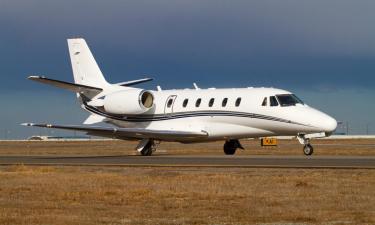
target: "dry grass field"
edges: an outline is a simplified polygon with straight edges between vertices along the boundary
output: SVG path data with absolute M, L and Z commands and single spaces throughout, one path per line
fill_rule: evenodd
M 112 225 L 131 224 L 140 225 L 169 224 L 216 224 L 220 225 L 253 224 L 375 224 L 375 170 L 357 169 L 269 169 L 243 168 L 222 168 L 134 167 L 106 167 L 32 166 L 17 165 L 13 166 L 0 166 L 0 225 L 21 225 L 103 224 Z M 0 155 L 127 155 L 136 154 L 134 150 L 136 142 L 117 141 L 21 142 L 2 141 L 0 145 Z M 375 140 L 314 140 L 315 155 L 375 155 Z M 293 155 L 302 155 L 301 147 L 296 140 L 280 140 L 278 147 L 261 148 L 258 140 L 242 141 L 246 151 L 238 151 L 238 154 Z M 174 143 L 161 143 L 158 154 L 194 154 L 219 155 L 223 154 L 221 141 L 212 143 L 186 145 Z
M 24 142 L 0 141 L 0 155 L 128 155 L 137 154 L 134 150 L 138 142 L 124 141 L 112 141 L 28 141 Z M 360 156 L 375 155 L 375 139 L 332 140 L 330 139 L 321 139 L 312 141 L 314 148 L 314 155 L 355 155 Z M 302 151 L 302 147 L 297 140 L 278 140 L 279 144 L 277 147 L 260 147 L 260 140 L 257 139 L 253 140 L 242 140 L 241 142 L 246 150 L 238 150 L 235 154 L 244 155 L 303 155 Z M 202 143 L 194 144 L 188 144 L 170 143 L 162 142 L 158 148 L 157 154 L 171 154 L 176 155 L 183 154 L 185 155 L 192 154 L 223 155 L 223 142 Z
M 0 224 L 6 225 L 23 224 L 28 225 L 39 224 L 79 224 L 83 225 L 90 224 L 207 224 L 375 224 L 375 170 L 318 169 L 255 169 L 233 168 L 178 168 L 70 167 L 39 167 L 18 165 L 0 167 Z

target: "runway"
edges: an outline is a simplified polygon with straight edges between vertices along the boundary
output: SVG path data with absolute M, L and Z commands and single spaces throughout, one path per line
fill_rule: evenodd
M 32 165 L 82 166 L 126 166 L 165 167 L 169 166 L 174 167 L 226 167 L 283 168 L 360 168 L 375 169 L 375 156 L 369 156 L 354 157 L 348 156 L 313 156 L 309 157 L 303 156 L 261 156 L 257 155 L 249 156 L 228 156 L 224 155 L 220 156 L 194 155 L 156 155 L 148 157 L 131 155 L 113 155 L 111 156 L 57 156 L 53 157 L 49 156 L 0 156 L 0 165 L 13 165 L 17 164 Z

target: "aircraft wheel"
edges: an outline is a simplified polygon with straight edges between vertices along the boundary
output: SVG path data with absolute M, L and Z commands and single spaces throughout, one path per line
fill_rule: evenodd
M 308 144 L 307 144 L 305 145 L 304 146 L 303 151 L 305 155 L 309 156 L 313 154 L 313 149 L 312 145 Z
M 233 144 L 233 142 L 228 141 L 230 142 L 225 142 L 224 147 L 224 153 L 227 155 L 234 155 L 236 151 L 237 147 Z
M 145 147 L 140 151 L 142 152 L 140 152 L 142 156 L 151 156 L 153 152 L 153 142 L 151 141 L 147 143 Z

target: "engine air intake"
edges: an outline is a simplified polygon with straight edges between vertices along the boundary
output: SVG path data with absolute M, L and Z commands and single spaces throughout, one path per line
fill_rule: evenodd
M 146 91 L 145 90 L 142 94 L 141 92 L 141 104 L 146 108 L 151 108 L 153 105 L 154 98 L 152 94 L 150 92 Z

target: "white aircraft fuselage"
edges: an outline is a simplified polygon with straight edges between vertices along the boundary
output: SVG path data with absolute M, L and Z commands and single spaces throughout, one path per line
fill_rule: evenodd
M 163 129 L 193 131 L 205 131 L 208 135 L 199 139 L 195 139 L 180 137 L 176 138 L 172 137 L 169 141 L 187 142 L 194 141 L 209 141 L 274 136 L 294 136 L 300 133 L 308 134 L 325 132 L 323 133 L 331 134 L 336 127 L 336 121 L 331 117 L 305 104 L 299 104 L 284 106 L 270 106 L 269 99 L 272 96 L 291 94 L 290 92 L 284 90 L 271 88 L 235 88 L 231 89 L 196 89 L 148 91 L 153 95 L 154 101 L 154 106 L 145 113 L 125 116 L 121 115 L 107 115 L 107 122 L 120 127 L 139 127 L 158 130 Z M 262 103 L 266 97 L 268 103 L 262 107 Z M 235 105 L 237 99 L 241 99 L 238 106 Z M 224 99 L 227 99 L 227 103 L 223 106 Z M 187 99 L 187 103 L 185 108 L 183 104 Z M 127 106 L 125 98 L 123 104 Z M 200 98 L 200 104 L 197 106 L 199 100 Z M 167 101 L 172 101 L 169 105 Z M 213 102 L 212 106 L 209 101 Z
M 238 139 L 274 136 L 296 136 L 304 146 L 304 153 L 308 155 L 312 154 L 309 135 L 320 137 L 330 135 L 336 128 L 337 124 L 336 120 L 324 113 L 307 105 L 289 91 L 272 88 L 242 88 L 220 89 L 211 88 L 203 89 L 196 87 L 192 89 L 168 90 L 147 90 L 129 87 L 150 80 L 149 78 L 116 84 L 110 84 L 105 80 L 86 43 L 83 39 L 68 39 L 69 49 L 73 69 L 74 83 L 63 82 L 38 76 L 31 76 L 29 79 L 63 88 L 77 93 L 81 106 L 92 115 L 81 125 L 73 126 L 29 123 L 25 125 L 62 129 L 83 131 L 88 134 L 93 135 L 123 139 L 140 140 L 137 150 L 144 155 L 150 155 L 155 149 L 155 141 L 173 141 L 185 143 L 225 140 L 224 150 L 226 154 L 233 154 L 237 148 L 242 148 Z M 111 123 L 113 127 L 106 127 L 88 126 L 98 122 Z

